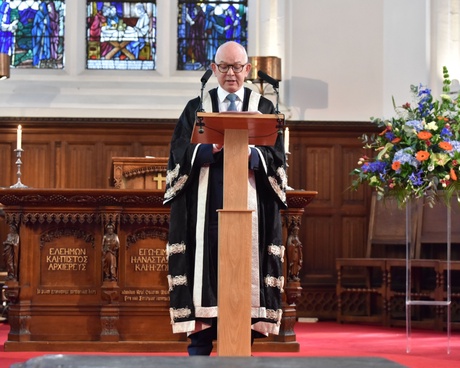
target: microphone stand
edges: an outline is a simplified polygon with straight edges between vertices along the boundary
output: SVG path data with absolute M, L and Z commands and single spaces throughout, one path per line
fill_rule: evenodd
M 196 112 L 204 112 L 203 103 L 203 94 L 205 86 L 208 80 L 212 74 L 212 72 L 209 68 L 204 74 L 201 79 L 202 87 L 201 85 L 200 104 Z M 199 131 L 198 129 L 199 134 L 203 134 L 204 132 L 203 125 L 204 127 L 203 119 L 196 116 L 196 125 L 199 126 Z
M 203 82 L 202 84 L 200 96 L 200 104 L 198 109 L 197 112 L 204 112 L 203 104 L 203 100 L 204 88 L 205 88 L 206 82 Z M 203 118 L 199 117 L 196 116 L 196 124 L 199 128 L 199 131 L 198 129 L 199 134 L 203 134 L 204 132 L 203 125 L 204 127 Z
M 283 128 L 285 123 L 284 118 L 282 118 L 280 117 L 279 104 L 279 96 L 278 85 L 272 85 L 273 87 L 273 89 L 276 95 L 276 99 L 275 114 L 279 115 L 278 120 L 278 124 L 277 126 L 279 135 L 283 134 Z
M 278 116 L 278 124 L 277 126 L 278 130 L 278 134 L 283 134 L 284 119 L 280 119 L 279 102 L 279 90 L 278 92 L 279 85 L 279 81 L 273 78 L 264 72 L 260 70 L 259 70 L 257 74 L 261 81 L 261 84 L 263 80 L 264 81 L 272 85 L 274 91 L 276 95 L 276 105 L 275 112 Z M 262 90 L 263 92 L 263 87 Z

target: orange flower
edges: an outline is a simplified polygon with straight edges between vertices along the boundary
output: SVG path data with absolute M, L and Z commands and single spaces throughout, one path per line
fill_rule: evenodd
M 439 147 L 447 151 L 451 151 L 453 149 L 452 145 L 448 142 L 440 142 L 439 145 Z
M 457 180 L 457 176 L 453 168 L 451 168 L 450 171 L 450 176 L 453 181 L 456 181 Z
M 400 161 L 394 161 L 392 164 L 392 168 L 394 171 L 398 171 L 400 169 L 401 165 Z
M 433 135 L 429 132 L 425 131 L 422 131 L 417 134 L 417 135 L 419 139 L 426 140 L 430 139 L 432 136 Z
M 384 135 L 389 131 L 391 131 L 391 128 L 390 130 L 387 126 L 383 131 L 379 133 L 379 136 L 383 136 Z
M 399 143 L 401 140 L 401 138 L 397 137 L 395 138 L 390 142 L 393 143 Z
M 448 118 L 441 116 L 437 116 L 438 121 L 439 120 L 442 120 L 447 122 L 448 120 Z
M 429 152 L 425 151 L 421 151 L 423 150 L 419 151 L 418 151 L 416 155 L 416 159 L 421 162 L 422 161 L 424 161 L 428 159 L 429 157 Z

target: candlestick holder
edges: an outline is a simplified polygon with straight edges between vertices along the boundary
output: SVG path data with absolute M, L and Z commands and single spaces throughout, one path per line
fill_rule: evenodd
M 15 163 L 17 166 L 17 183 L 9 187 L 12 188 L 27 188 L 29 187 L 21 183 L 21 166 L 22 164 L 21 157 L 23 150 L 24 149 L 15 149 L 17 159 Z
M 288 178 L 287 171 L 289 167 L 288 160 L 289 155 L 292 153 L 288 152 L 285 152 L 286 164 L 286 190 L 294 190 L 294 188 L 290 187 L 288 184 Z

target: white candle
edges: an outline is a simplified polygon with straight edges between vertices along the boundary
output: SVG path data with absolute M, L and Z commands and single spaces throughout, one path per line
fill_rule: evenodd
M 17 150 L 20 150 L 22 145 L 22 127 L 20 124 L 17 129 Z
M 289 152 L 289 129 L 290 128 L 286 127 L 284 133 L 284 144 L 285 152 Z

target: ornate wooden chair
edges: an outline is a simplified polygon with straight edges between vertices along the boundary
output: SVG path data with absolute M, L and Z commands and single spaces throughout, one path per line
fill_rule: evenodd
M 376 322 L 388 325 L 387 312 L 387 260 L 397 259 L 405 260 L 406 231 L 405 223 L 406 215 L 404 210 L 399 208 L 396 200 L 389 198 L 382 200 L 377 200 L 376 192 L 372 194 L 366 253 L 365 258 L 336 258 L 338 311 L 337 316 L 338 323 L 349 321 Z M 413 220 L 412 225 L 412 231 L 415 235 L 417 221 Z

